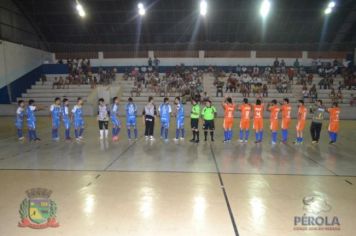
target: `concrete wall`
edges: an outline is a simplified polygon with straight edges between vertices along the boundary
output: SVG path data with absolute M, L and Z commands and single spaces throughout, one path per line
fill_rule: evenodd
M 0 88 L 1 88 L 14 81 L 25 74 L 41 65 L 46 61 L 52 61 L 52 55 L 51 53 L 17 44 L 5 41 L 1 41 L 0 48 Z

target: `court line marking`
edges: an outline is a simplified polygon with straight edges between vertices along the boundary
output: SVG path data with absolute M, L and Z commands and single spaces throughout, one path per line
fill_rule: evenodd
M 89 170 L 91 169 L 85 170 L 76 170 L 54 169 L 16 169 L 10 168 L 8 169 L 4 168 L 0 168 L 0 172 L 3 171 L 30 171 L 37 172 L 35 171 L 58 172 L 85 172 L 104 173 L 108 172 L 108 173 L 112 172 L 127 173 L 171 173 L 194 174 L 215 174 L 218 172 L 204 171 L 199 172 L 195 171 L 191 171 L 159 170 L 104 170 Z M 356 175 L 341 175 L 327 174 L 323 175 L 307 174 L 296 174 L 274 173 L 241 173 L 225 172 L 221 172 L 221 174 L 226 175 L 253 175 L 258 176 L 256 175 L 267 176 L 287 176 L 310 177 L 349 177 L 353 178 L 356 177 Z
M 220 184 L 224 197 L 228 210 L 231 222 L 236 236 L 239 236 L 239 234 L 236 223 L 235 218 L 233 214 L 229 200 L 226 192 L 224 184 L 217 161 L 216 160 L 215 154 L 211 142 L 210 144 L 210 148 L 211 152 L 215 165 L 216 169 Z

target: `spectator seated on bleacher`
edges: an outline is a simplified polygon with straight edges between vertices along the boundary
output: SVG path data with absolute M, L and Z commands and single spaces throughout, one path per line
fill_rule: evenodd
M 318 95 L 317 91 L 316 86 L 314 83 L 313 86 L 310 88 L 309 93 L 309 97 L 310 97 L 312 102 L 314 102 L 318 99 Z
M 356 96 L 355 98 L 353 94 L 351 94 L 350 97 L 350 102 L 349 103 L 351 107 L 356 106 Z
M 267 84 L 264 84 L 262 88 L 262 96 L 264 97 L 268 97 L 268 88 Z
M 43 86 L 46 81 L 47 83 L 47 79 L 46 75 L 42 75 L 40 79 L 42 83 Z

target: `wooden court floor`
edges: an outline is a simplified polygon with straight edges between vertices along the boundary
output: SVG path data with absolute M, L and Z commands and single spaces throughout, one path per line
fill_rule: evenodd
M 13 118 L 0 118 L 0 235 L 168 235 L 249 235 L 253 236 L 316 235 L 330 235 L 351 236 L 355 235 L 356 201 L 356 121 L 341 121 L 340 139 L 336 145 L 328 145 L 327 122 L 323 126 L 321 143 L 317 145 L 311 145 L 308 124 L 305 133 L 306 142 L 301 146 L 291 144 L 296 134 L 291 130 L 289 143 L 270 146 L 270 133 L 266 122 L 263 144 L 253 144 L 254 136 L 252 131 L 248 144 L 237 143 L 237 126 L 234 131 L 234 142 L 227 144 L 222 143 L 221 118 L 216 121 L 216 141 L 191 145 L 188 141 L 191 136 L 187 126 L 187 139 L 176 143 L 171 140 L 167 143 L 160 141 L 156 125 L 156 141 L 150 142 L 141 137 L 136 141 L 127 141 L 126 131 L 122 129 L 119 143 L 98 140 L 98 128 L 94 118 L 86 119 L 85 141 L 81 143 L 73 142 L 54 142 L 50 140 L 50 119 L 40 117 L 38 123 L 38 133 L 43 141 L 36 143 L 20 142 L 16 140 Z M 50 200 L 56 203 L 55 217 L 60 227 L 39 229 L 17 226 L 21 219 L 20 206 L 24 199 L 29 199 L 26 191 L 33 188 L 42 188 L 51 190 Z M 139 131 L 142 137 L 142 123 L 139 121 Z M 174 137 L 173 126 L 169 136 Z

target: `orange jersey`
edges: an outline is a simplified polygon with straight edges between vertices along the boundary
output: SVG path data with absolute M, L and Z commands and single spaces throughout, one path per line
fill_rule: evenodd
M 306 119 L 307 113 L 307 108 L 304 106 L 300 106 L 298 109 L 298 119 L 297 123 L 296 130 L 299 131 L 299 132 L 304 130 L 305 126 Z
M 254 117 L 255 121 L 257 119 L 263 119 L 263 115 L 264 107 L 263 105 L 254 105 L 253 107 Z
M 298 121 L 305 121 L 307 116 L 307 108 L 304 106 L 300 106 L 298 109 Z
M 288 104 L 286 104 L 281 106 L 282 116 L 282 123 L 281 128 L 284 129 L 288 129 L 290 124 L 291 116 L 291 111 L 292 109 L 290 105 Z
M 234 114 L 236 107 L 236 105 L 234 104 L 229 104 L 225 103 L 223 107 L 224 107 L 224 118 L 232 119 L 234 118 Z
M 250 118 L 251 110 L 251 106 L 248 104 L 243 104 L 239 106 L 239 110 L 241 111 L 241 120 L 249 120 Z
M 340 108 L 336 107 L 332 108 L 330 108 L 328 109 L 329 115 L 329 126 L 328 130 L 331 132 L 335 132 L 335 133 L 339 131 L 339 122 Z
M 253 106 L 254 116 L 254 121 L 253 126 L 255 130 L 262 130 L 263 128 L 263 116 L 264 106 L 262 105 L 255 105 Z
M 270 113 L 271 111 L 270 116 L 270 129 L 273 131 L 277 131 L 278 129 L 278 116 L 280 109 L 277 105 L 274 105 L 270 107 L 269 108 Z

